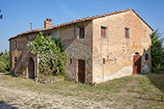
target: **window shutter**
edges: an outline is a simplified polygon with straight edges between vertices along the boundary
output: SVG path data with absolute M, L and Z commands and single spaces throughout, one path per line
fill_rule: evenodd
M 106 28 L 102 27 L 101 28 L 101 37 L 104 38 L 105 38 L 106 34 Z
M 105 64 L 105 58 L 103 58 L 103 64 Z
M 80 28 L 79 29 L 80 34 L 79 32 L 79 38 L 84 38 L 84 27 Z

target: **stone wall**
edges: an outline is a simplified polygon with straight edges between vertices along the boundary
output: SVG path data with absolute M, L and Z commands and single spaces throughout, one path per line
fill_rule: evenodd
M 105 17 L 93 20 L 93 72 L 93 83 L 95 82 L 97 83 L 106 81 L 111 79 L 118 78 L 123 76 L 130 75 L 133 73 L 133 57 L 137 51 L 142 57 L 141 60 L 141 66 L 142 64 L 141 71 L 144 72 L 151 72 L 151 52 L 150 48 L 151 44 L 151 36 L 150 36 L 152 32 L 147 25 L 132 12 L 130 11 L 131 12 L 127 12 L 110 16 Z M 106 36 L 105 38 L 101 38 L 101 26 L 106 28 Z M 129 28 L 130 30 L 130 36 L 129 38 L 125 38 L 125 27 Z M 145 61 L 145 53 L 148 53 L 149 59 L 150 60 Z M 103 63 L 103 59 L 105 59 L 105 64 Z
M 83 22 L 67 26 L 61 27 L 56 29 L 46 30 L 44 32 L 45 35 L 52 35 L 54 39 L 55 38 L 61 38 L 62 43 L 65 45 L 64 51 L 65 49 L 67 53 L 66 75 L 67 75 L 69 80 L 74 82 L 78 82 L 78 60 L 81 59 L 85 60 L 85 83 L 91 84 L 92 82 L 92 21 L 85 21 L 87 22 Z M 34 61 L 35 65 L 35 75 L 37 75 L 38 70 L 36 69 L 37 67 L 38 56 L 31 54 L 29 50 L 27 49 L 26 44 L 29 41 L 31 41 L 35 39 L 35 34 L 29 34 L 31 35 L 26 35 L 19 37 L 10 40 L 10 49 L 11 53 L 10 58 L 11 60 L 10 65 L 11 63 L 10 70 L 15 72 L 15 76 L 24 77 L 28 78 L 28 67 L 29 58 L 32 57 Z M 85 33 L 84 38 L 80 38 L 79 40 L 79 27 L 84 27 L 85 29 Z M 17 41 L 17 47 L 15 50 L 14 46 L 14 42 Z M 19 65 L 15 64 L 15 58 L 16 56 L 18 60 L 16 63 L 19 63 L 17 64 Z M 70 60 L 72 61 L 70 64 Z
M 62 43 L 65 45 L 64 50 L 66 50 L 67 54 L 66 72 L 66 74 L 69 80 L 74 82 L 78 82 L 78 60 L 81 59 L 85 60 L 85 83 L 90 84 L 92 83 L 92 21 L 87 21 L 83 22 L 62 27 L 56 29 L 50 30 L 43 32 L 46 34 L 50 34 L 54 37 L 52 38 L 61 38 Z M 79 40 L 79 27 L 84 27 L 85 29 L 84 28 L 85 33 L 84 38 L 80 38 Z
M 10 71 L 14 72 L 14 75 L 17 76 L 21 77 L 28 78 L 28 67 L 29 59 L 32 58 L 34 62 L 34 75 L 37 76 L 39 72 L 38 71 L 37 67 L 38 61 L 38 57 L 37 55 L 33 55 L 26 46 L 26 43 L 27 45 L 28 41 L 32 41 L 34 40 L 36 35 L 34 34 L 30 34 L 32 35 L 26 35 L 12 39 L 10 41 Z

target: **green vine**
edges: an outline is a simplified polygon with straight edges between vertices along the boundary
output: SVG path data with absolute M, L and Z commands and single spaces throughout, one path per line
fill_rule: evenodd
M 36 53 L 39 54 L 39 63 L 38 68 L 39 66 L 39 72 L 44 74 L 47 75 L 60 75 L 58 74 L 64 75 L 66 62 L 66 52 L 64 50 L 64 46 L 61 42 L 61 39 L 56 39 L 58 38 L 52 39 L 52 36 L 50 35 L 43 36 L 43 33 L 39 33 L 41 34 L 37 34 L 37 36 L 35 40 L 33 41 L 29 41 L 27 45 L 28 48 L 30 49 L 31 53 L 36 54 Z

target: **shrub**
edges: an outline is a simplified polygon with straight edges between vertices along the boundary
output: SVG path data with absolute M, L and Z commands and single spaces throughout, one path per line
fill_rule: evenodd
M 9 51 L 5 50 L 5 51 L 0 57 L 0 71 L 6 71 L 4 72 L 9 71 L 10 66 L 9 65 Z
M 43 33 L 39 33 L 41 34 L 37 34 L 37 36 L 35 40 L 28 43 L 27 45 L 31 52 L 31 53 L 35 54 L 38 53 L 39 55 L 39 72 L 44 74 L 47 75 L 60 75 L 58 74 L 64 75 L 66 62 L 66 52 L 64 52 L 64 45 L 62 44 L 60 39 L 52 39 L 52 36 L 50 35 L 43 36 Z

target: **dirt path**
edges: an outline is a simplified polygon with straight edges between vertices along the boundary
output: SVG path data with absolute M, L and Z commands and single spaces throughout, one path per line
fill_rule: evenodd
M 103 107 L 102 102 L 97 102 L 90 100 L 82 100 L 85 98 L 80 97 L 64 96 L 57 94 L 52 94 L 54 95 L 41 93 L 32 92 L 28 90 L 25 91 L 21 90 L 13 89 L 6 87 L 1 87 L 0 85 L 0 96 L 2 101 L 8 102 L 6 103 L 1 103 L 0 108 L 1 109 L 8 108 L 6 109 L 13 107 L 17 107 L 23 109 L 41 108 L 56 108 L 61 109 L 59 108 L 66 109 L 64 108 L 69 109 L 86 108 L 84 109 L 88 108 L 90 109 L 97 108 L 102 108 L 104 109 L 106 107 Z
M 164 109 L 164 102 L 160 96 L 163 95 L 164 79 L 163 81 L 164 75 L 151 74 L 146 76 L 142 75 L 134 75 L 114 80 L 98 85 L 95 87 L 83 84 L 72 83 L 65 81 L 59 81 L 52 84 L 44 84 L 34 81 L 30 79 L 17 78 L 10 75 L 0 73 L 0 109 L 14 109 L 13 107 L 20 109 L 132 109 L 136 108 L 145 109 L 143 108 L 154 109 L 159 108 Z

